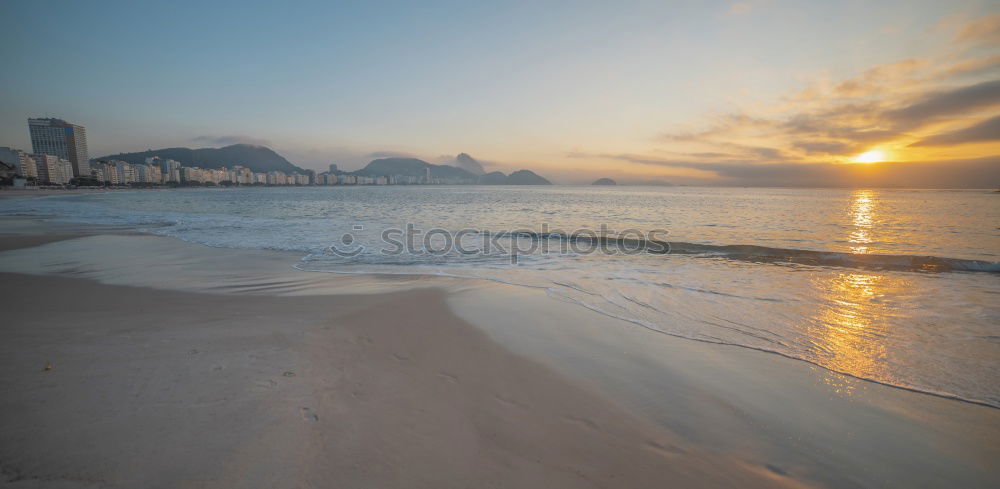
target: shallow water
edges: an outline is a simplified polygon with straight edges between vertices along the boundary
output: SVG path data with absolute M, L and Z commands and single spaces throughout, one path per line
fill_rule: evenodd
M 426 273 L 475 277 L 547 289 L 550 295 L 664 333 L 702 341 L 730 344 L 781 354 L 864 379 L 1000 407 L 1000 211 L 1000 197 L 989 191 L 553 187 L 336 187 L 205 189 L 77 195 L 0 201 L 0 214 L 48 216 L 78 222 L 122 225 L 216 247 L 276 249 L 301 252 L 303 259 L 294 266 L 306 271 L 360 273 Z M 408 224 L 418 231 L 411 252 L 385 254 L 384 229 L 406 230 Z M 425 252 L 443 246 L 449 237 L 441 231 L 426 242 L 422 239 L 432 227 L 453 233 L 465 229 L 466 251 Z M 660 242 L 670 244 L 670 254 L 652 253 Z M 511 246 L 524 250 L 512 265 Z M 630 253 L 636 244 L 648 247 L 644 252 Z

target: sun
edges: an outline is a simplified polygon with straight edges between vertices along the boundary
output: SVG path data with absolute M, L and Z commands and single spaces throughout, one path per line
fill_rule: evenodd
M 875 163 L 882 162 L 886 160 L 886 156 L 884 152 L 880 150 L 871 150 L 858 155 L 852 162 L 859 163 L 870 164 Z

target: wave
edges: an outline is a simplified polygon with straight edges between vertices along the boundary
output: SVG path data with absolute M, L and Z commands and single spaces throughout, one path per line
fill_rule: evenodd
M 1000 262 L 917 255 L 865 254 L 797 249 L 775 248 L 753 245 L 714 245 L 673 242 L 670 253 L 715 256 L 729 259 L 762 263 L 786 263 L 806 265 L 829 266 L 900 271 L 937 272 L 981 272 L 1000 273 Z
M 723 245 L 670 241 L 629 236 L 584 234 L 578 233 L 570 234 L 549 232 L 514 231 L 494 233 L 486 232 L 481 233 L 489 237 L 528 239 L 536 241 L 556 241 L 578 246 L 583 245 L 591 247 L 587 252 L 595 249 L 613 249 L 630 253 L 644 253 L 664 255 L 695 255 L 758 263 L 792 264 L 900 271 L 931 272 L 977 272 L 1000 273 L 1000 262 L 921 255 L 879 254 L 867 254 L 788 248 L 779 248 L 745 244 Z

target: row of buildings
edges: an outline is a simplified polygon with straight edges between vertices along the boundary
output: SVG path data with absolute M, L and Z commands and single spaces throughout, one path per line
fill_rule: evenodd
M 68 184 L 75 175 L 74 167 L 70 161 L 53 155 L 28 153 L 7 147 L 0 147 L 0 161 L 14 167 L 16 176 L 29 180 L 56 185 Z
M 29 181 L 51 185 L 65 185 L 76 177 L 82 183 L 87 181 L 102 185 L 168 185 L 172 184 L 229 185 L 384 185 L 425 183 L 418 178 L 399 176 L 386 176 L 372 177 L 340 173 L 335 170 L 317 174 L 313 172 L 287 174 L 281 171 L 255 172 L 248 168 L 238 165 L 228 168 L 212 169 L 184 166 L 179 161 L 156 157 L 146 158 L 144 163 L 136 164 L 118 160 L 106 160 L 91 162 L 85 167 L 89 173 L 85 176 L 80 174 L 79 165 L 75 165 L 69 160 L 53 155 L 26 152 L 8 147 L 0 147 L 0 161 L 12 165 L 17 176 Z
M 261 185 L 380 185 L 403 183 L 392 177 L 369 177 L 344 174 L 336 171 L 335 165 L 331 165 L 332 171 L 317 174 L 311 171 L 287 174 L 281 171 L 255 172 L 238 164 L 230 168 L 210 169 L 184 166 L 175 160 L 152 157 L 146 158 L 144 164 L 132 164 L 122 161 L 112 160 L 95 162 L 92 166 L 93 177 L 99 182 L 109 185 L 154 184 L 174 184 Z

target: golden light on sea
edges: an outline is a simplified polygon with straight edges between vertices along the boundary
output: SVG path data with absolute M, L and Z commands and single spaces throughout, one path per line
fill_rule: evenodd
M 871 150 L 861 154 L 854 158 L 853 162 L 855 163 L 870 164 L 875 163 L 882 162 L 886 161 L 886 155 L 884 151 L 878 150 Z
M 845 272 L 815 283 L 824 300 L 813 316 L 809 318 L 810 327 L 816 335 L 814 346 L 817 351 L 819 364 L 832 370 L 864 378 L 892 378 L 891 372 L 884 371 L 884 358 L 887 354 L 884 341 L 890 333 L 891 318 L 901 313 L 885 298 L 894 296 L 909 285 L 906 281 L 885 274 L 858 272 Z M 850 395 L 854 384 L 831 374 L 825 381 L 838 393 Z
M 869 252 L 869 247 L 873 240 L 871 234 L 874 223 L 876 195 L 872 190 L 857 190 L 852 194 L 852 198 L 850 210 L 850 216 L 853 227 L 852 231 L 848 238 L 851 248 L 852 253 L 859 254 L 865 254 Z
M 890 372 L 883 371 L 886 353 L 884 340 L 890 333 L 891 319 L 905 313 L 895 308 L 890 298 L 898 295 L 910 285 L 906 281 L 889 274 L 855 271 L 838 273 L 813 282 L 822 300 L 818 308 L 808 320 L 816 338 L 814 345 L 818 354 L 818 363 L 832 370 L 864 378 L 891 378 Z M 872 252 L 871 247 L 876 240 L 872 233 L 880 223 L 880 196 L 876 190 L 860 189 L 851 193 L 845 217 L 850 230 L 847 239 L 852 253 L 863 254 Z M 824 381 L 838 393 L 850 395 L 855 383 L 832 373 Z

